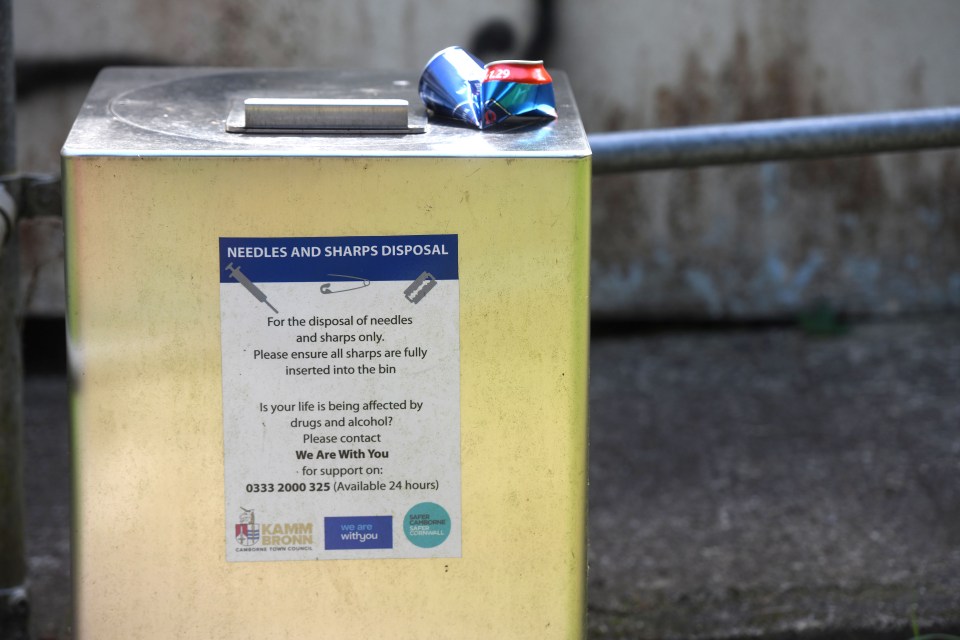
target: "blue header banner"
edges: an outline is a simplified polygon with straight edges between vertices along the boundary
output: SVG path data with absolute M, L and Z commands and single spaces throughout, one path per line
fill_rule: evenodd
M 426 271 L 437 280 L 458 279 L 458 236 L 454 234 L 438 235 L 307 237 L 220 238 L 220 283 L 237 283 L 228 267 L 242 268 L 242 273 L 252 282 L 318 282 L 367 280 L 372 281 L 412 281 Z

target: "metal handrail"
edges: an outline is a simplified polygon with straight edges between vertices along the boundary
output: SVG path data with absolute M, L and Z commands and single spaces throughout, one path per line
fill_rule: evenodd
M 881 113 L 802 118 L 715 125 L 591 134 L 589 140 L 593 153 L 593 174 L 684 168 L 781 160 L 795 160 L 955 147 L 960 146 L 960 106 Z

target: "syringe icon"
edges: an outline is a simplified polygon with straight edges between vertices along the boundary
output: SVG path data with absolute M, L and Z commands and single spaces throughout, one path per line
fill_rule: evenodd
M 247 276 L 241 272 L 239 267 L 234 267 L 231 262 L 225 268 L 235 280 L 241 284 L 259 301 L 265 304 L 272 309 L 274 313 L 279 313 L 277 309 L 267 301 L 267 296 L 247 278 Z

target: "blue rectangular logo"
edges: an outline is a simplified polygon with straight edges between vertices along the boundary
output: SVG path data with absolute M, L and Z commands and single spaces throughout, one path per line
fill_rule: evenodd
M 330 550 L 353 549 L 392 549 L 392 516 L 358 516 L 356 517 L 325 517 L 324 522 L 324 537 L 325 549 Z

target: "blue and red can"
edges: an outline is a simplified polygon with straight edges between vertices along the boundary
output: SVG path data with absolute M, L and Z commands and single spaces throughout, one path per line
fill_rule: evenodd
M 547 121 L 557 118 L 552 79 L 544 67 L 542 61 L 507 60 L 488 63 L 485 67 L 485 74 L 481 89 L 482 100 L 483 128 L 499 124 L 512 118 L 524 120 Z
M 554 120 L 557 116 L 552 80 L 541 61 L 508 60 L 492 62 L 484 66 L 477 58 L 459 47 L 449 47 L 434 55 L 426 66 L 420 80 L 419 89 L 421 97 L 432 115 L 455 119 L 481 129 L 487 129 L 505 124 L 522 125 Z

